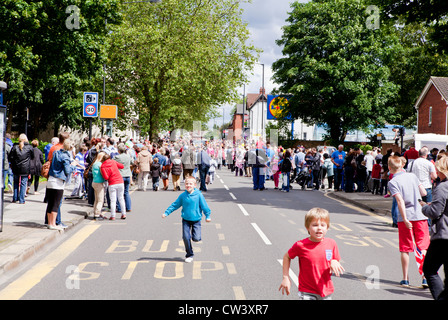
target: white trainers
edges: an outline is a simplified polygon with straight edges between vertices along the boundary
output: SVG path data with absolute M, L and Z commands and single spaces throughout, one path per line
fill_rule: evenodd
M 187 263 L 191 263 L 193 260 L 193 258 L 191 257 L 189 257 L 185 259 L 186 264 Z

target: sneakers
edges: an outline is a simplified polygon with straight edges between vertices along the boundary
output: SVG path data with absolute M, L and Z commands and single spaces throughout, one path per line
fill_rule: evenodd
M 400 280 L 400 285 L 405 287 L 409 287 L 409 281 L 407 280 L 402 280 L 401 282 Z
M 186 263 L 191 263 L 193 260 L 193 258 L 191 257 L 187 257 L 185 260 Z
M 424 278 L 422 281 L 421 287 L 424 289 L 429 288 L 429 286 L 426 279 Z M 410 286 L 408 280 L 402 280 L 400 283 L 401 286 L 408 287 Z

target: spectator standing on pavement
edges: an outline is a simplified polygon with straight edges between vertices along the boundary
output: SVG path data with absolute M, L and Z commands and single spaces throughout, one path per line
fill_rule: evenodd
M 210 157 L 205 150 L 199 150 L 197 156 L 197 160 L 198 168 L 200 179 L 200 190 L 204 192 L 208 191 L 207 190 L 206 183 L 206 179 L 210 166 Z
M 415 175 L 407 172 L 402 172 L 402 162 L 399 156 L 390 156 L 388 162 L 389 172 L 394 175 L 392 180 L 388 184 L 391 195 L 396 198 L 398 208 L 400 215 L 398 215 L 398 222 L 399 248 L 401 259 L 403 278 L 400 284 L 404 286 L 409 286 L 408 267 L 409 269 L 409 252 L 414 252 L 414 241 L 424 257 L 429 245 L 429 234 L 427 222 L 427 218 L 423 215 L 421 205 L 418 200 L 426 194 L 426 190 Z M 426 280 L 423 278 L 422 285 L 427 287 Z
M 283 154 L 278 152 L 278 150 L 276 147 L 274 155 L 271 161 L 271 168 L 273 175 L 274 185 L 274 189 L 276 190 L 278 189 L 280 170 L 280 162 L 281 164 Z
M 281 172 L 283 177 L 282 192 L 289 192 L 290 186 L 290 174 L 292 169 L 291 156 L 290 151 L 286 150 L 282 161 L 281 164 Z
M 416 175 L 418 179 L 425 189 L 427 194 L 421 199 L 425 202 L 432 202 L 432 180 L 437 180 L 437 175 L 435 167 L 433 163 L 427 159 L 429 152 L 428 147 L 423 147 L 418 151 L 419 157 L 412 162 L 408 167 L 408 171 Z
M 52 162 L 49 170 L 49 174 L 46 191 L 47 206 L 46 213 L 48 222 L 47 227 L 52 230 L 59 230 L 64 227 L 57 223 L 57 216 L 60 216 L 60 206 L 64 192 L 65 184 L 69 177 L 75 169 L 76 161 L 72 161 L 70 154 L 71 146 L 71 142 L 68 138 L 63 141 L 62 148 L 55 151 L 51 154 Z
M 12 203 L 19 201 L 20 205 L 25 203 L 25 197 L 27 186 L 28 177 L 30 173 L 30 163 L 34 156 L 33 148 L 28 142 L 27 136 L 24 134 L 20 134 L 18 141 L 13 147 L 9 155 L 9 159 L 14 177 L 14 183 L 13 198 Z
M 406 168 L 410 168 L 409 167 L 413 161 L 419 157 L 419 152 L 415 149 L 414 145 L 410 145 L 412 146 L 406 151 L 405 152 L 403 156 L 405 157 L 407 161 L 407 165 Z
M 84 179 L 84 172 L 86 168 L 85 165 L 85 153 L 86 155 L 88 149 L 87 148 L 84 144 L 82 144 L 78 153 L 75 155 L 76 167 L 73 177 L 74 177 L 74 180 L 75 186 L 71 194 L 71 197 L 82 197 L 84 192 L 83 177 Z
M 160 177 L 162 173 L 162 168 L 160 164 L 159 163 L 159 158 L 154 158 L 150 168 L 150 174 L 152 178 L 152 181 L 153 191 L 158 191 Z
M 327 176 L 328 184 L 328 189 L 332 189 L 333 187 L 334 170 L 334 166 L 328 153 L 325 153 L 323 157 L 324 157 L 324 161 L 323 166 L 324 170 L 323 177 L 324 179 L 326 175 Z M 322 184 L 323 186 L 323 181 Z
M 321 159 L 321 154 L 318 152 L 317 152 L 316 148 L 312 148 L 311 152 L 313 160 L 312 170 L 313 172 L 313 176 L 314 190 L 319 190 L 320 182 Z
M 108 183 L 108 188 L 110 199 L 110 209 L 111 215 L 109 220 L 115 220 L 117 199 L 120 204 L 121 208 L 127 208 L 124 199 L 124 181 L 119 170 L 124 168 L 123 164 L 117 162 L 111 159 L 108 153 L 105 157 L 100 169 L 103 177 Z M 121 219 L 126 219 L 126 214 L 122 212 Z
M 431 203 L 421 202 L 423 214 L 432 221 L 430 244 L 427 252 L 423 266 L 423 272 L 427 280 L 433 298 L 437 300 L 448 300 L 448 283 L 447 279 L 448 269 L 448 208 L 447 204 L 448 196 L 448 158 L 444 155 L 436 162 L 437 172 L 440 181 L 434 189 L 433 198 Z M 438 274 L 439 269 L 443 263 L 444 267 L 445 279 L 445 285 Z
M 176 153 L 171 163 L 171 171 L 173 187 L 173 191 L 180 191 L 180 177 L 182 173 L 182 162 L 180 158 L 179 153 Z
M 5 143 L 5 154 L 4 158 L 3 177 L 3 189 L 5 189 L 7 185 L 9 187 L 9 191 L 13 192 L 12 180 L 13 182 L 13 176 L 12 171 L 10 166 L 9 155 L 12 149 L 12 147 L 9 143 Z
M 137 158 L 137 163 L 139 171 L 137 180 L 138 182 L 138 189 L 141 190 L 146 191 L 151 164 L 153 161 L 151 154 L 148 150 L 148 146 L 143 146 L 141 151 L 138 153 Z
M 259 190 L 261 191 L 266 190 L 265 185 L 265 175 L 267 156 L 263 149 L 256 148 L 254 153 L 249 153 L 248 157 L 250 165 L 252 163 L 253 168 L 252 170 L 253 190 Z
M 101 220 L 105 218 L 102 214 L 103 202 L 104 204 L 105 189 L 104 185 L 105 181 L 101 173 L 101 166 L 105 158 L 106 153 L 104 152 L 97 153 L 90 170 L 92 174 L 92 188 L 94 191 L 94 202 L 93 206 L 94 210 L 94 219 L 98 219 Z
M 49 159 L 49 152 L 52 146 L 53 146 L 59 143 L 59 138 L 57 137 L 53 137 L 51 140 L 51 142 L 47 144 L 44 148 L 45 157 L 45 161 L 48 161 Z
M 332 273 L 339 277 L 345 271 L 339 261 L 340 257 L 336 242 L 332 239 L 325 237 L 330 225 L 330 217 L 327 210 L 319 208 L 313 208 L 305 215 L 305 226 L 310 236 L 293 244 L 293 245 L 283 257 L 283 279 L 279 288 L 283 294 L 290 294 L 290 285 L 289 273 L 291 260 L 298 256 L 299 264 L 299 298 L 302 300 L 331 300 L 331 295 L 334 291 L 334 286 L 331 277 Z
M 372 154 L 372 151 L 370 150 L 369 149 L 366 153 L 365 159 L 367 172 L 367 177 L 365 183 L 366 188 L 365 189 L 366 192 L 370 192 L 372 188 L 372 184 L 371 186 L 369 183 L 371 176 L 374 163 L 375 165 L 375 160 Z
M 192 176 L 193 174 L 193 170 L 195 169 L 195 165 L 194 152 L 191 146 L 186 145 L 182 148 L 185 150 L 183 150 L 181 159 L 183 170 L 183 179 L 186 179 L 187 176 Z
M 43 155 L 39 148 L 38 147 L 39 143 L 37 139 L 34 139 L 31 144 L 33 148 L 34 157 L 30 161 L 30 177 L 28 181 L 28 187 L 27 191 L 28 193 L 34 179 L 34 194 L 39 194 L 38 190 L 39 184 L 39 179 L 41 175 L 42 165 L 44 164 L 44 160 Z
M 214 157 L 211 157 L 210 163 L 210 167 L 208 173 L 208 183 L 212 185 L 215 179 L 215 172 L 218 165 L 218 164 Z
M 344 169 L 344 182 L 345 192 L 346 192 L 350 193 L 354 191 L 354 179 L 356 171 L 356 155 L 354 151 L 351 151 L 347 156 L 345 159 L 343 167 Z
M 343 165 L 345 160 L 346 154 L 344 150 L 343 152 L 343 145 L 339 145 L 337 150 L 332 153 L 331 158 L 332 161 L 334 165 L 334 175 L 335 187 L 335 191 L 340 191 L 340 187 L 342 182 L 343 176 L 342 174 L 343 170 Z
M 201 241 L 201 223 L 202 215 L 204 214 L 207 223 L 211 221 L 210 216 L 211 212 L 203 195 L 196 187 L 196 181 L 194 177 L 188 176 L 185 180 L 185 191 L 168 207 L 162 216 L 164 218 L 171 214 L 174 211 L 182 207 L 181 211 L 182 223 L 182 236 L 186 251 L 185 262 L 190 264 L 193 260 L 194 253 L 191 243 L 191 239 L 195 242 Z
M 432 161 L 434 163 L 437 161 L 437 157 L 439 150 L 438 148 L 433 148 L 428 155 L 427 159 L 430 161 Z
M 134 162 L 131 157 L 126 151 L 126 147 L 124 143 L 120 143 L 117 148 L 119 154 L 113 158 L 116 162 L 123 164 L 124 168 L 119 170 L 122 176 L 124 183 L 124 197 L 126 208 L 121 208 L 120 202 L 117 203 L 117 211 L 121 211 L 126 210 L 126 212 L 131 212 L 131 198 L 129 193 L 129 189 L 131 181 L 131 176 L 132 174 L 131 169 L 131 165 Z
M 372 195 L 373 194 L 379 195 L 381 176 L 381 172 L 382 168 L 381 163 L 381 159 L 375 159 L 376 163 L 373 165 L 371 177 L 373 181 Z
M 58 143 L 54 145 L 51 147 L 49 152 L 47 161 L 48 161 L 52 162 L 52 157 L 54 152 L 63 148 L 65 140 L 70 138 L 70 134 L 67 132 L 60 132 L 58 135 Z M 56 219 L 56 225 L 62 226 L 63 228 L 67 227 L 61 220 L 61 211 L 60 209 L 63 201 L 61 199 Z M 48 217 L 46 213 L 45 218 L 45 224 L 48 224 Z M 70 145 L 70 149 L 71 151 L 71 147 Z M 47 183 L 47 187 L 48 189 L 48 185 Z M 45 198 L 46 200 L 46 195 Z

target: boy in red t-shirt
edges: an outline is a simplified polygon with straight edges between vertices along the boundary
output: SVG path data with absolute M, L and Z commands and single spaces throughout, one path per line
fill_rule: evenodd
M 339 263 L 340 257 L 337 245 L 333 239 L 325 238 L 327 232 L 330 224 L 329 212 L 321 208 L 313 208 L 305 215 L 305 226 L 309 233 L 310 237 L 296 242 L 283 257 L 283 280 L 278 290 L 289 295 L 290 291 L 290 286 L 289 271 L 291 260 L 298 256 L 299 264 L 299 297 L 303 300 L 331 300 L 331 295 L 334 291 L 334 287 L 330 277 L 333 272 L 337 277 L 345 271 L 341 264 Z
M 381 172 L 382 168 L 381 163 L 381 159 L 377 159 L 375 164 L 373 166 L 372 170 L 371 177 L 373 181 L 373 185 L 372 194 L 379 194 L 380 183 L 381 179 Z

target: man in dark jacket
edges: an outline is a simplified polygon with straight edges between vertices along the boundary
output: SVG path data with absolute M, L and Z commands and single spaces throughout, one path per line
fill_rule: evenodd
M 19 201 L 20 205 L 25 203 L 25 196 L 29 173 L 30 175 L 30 160 L 34 158 L 34 154 L 32 146 L 28 142 L 27 137 L 22 133 L 19 138 L 19 143 L 15 143 L 9 155 L 9 159 L 14 176 L 14 190 L 12 203 L 13 202 Z

